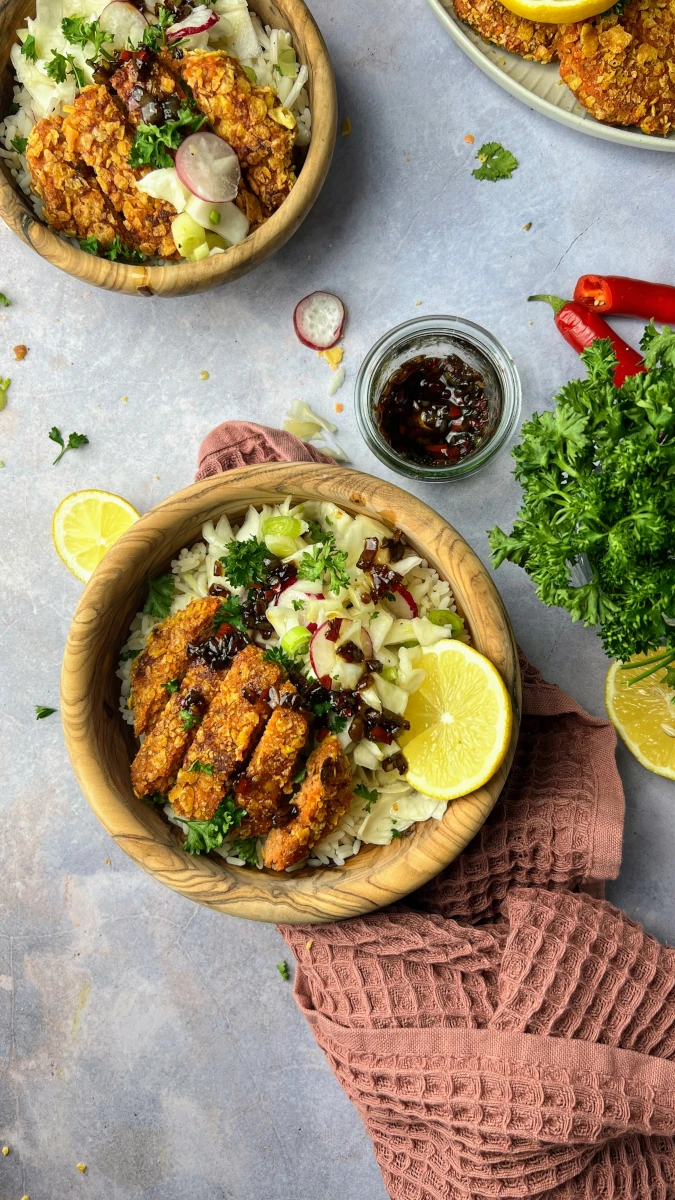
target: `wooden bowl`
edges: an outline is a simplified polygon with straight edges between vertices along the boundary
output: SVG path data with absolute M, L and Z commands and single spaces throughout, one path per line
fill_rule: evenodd
M 398 900 L 433 877 L 461 852 L 486 819 L 502 789 L 512 758 L 519 729 L 520 681 L 516 648 L 508 616 L 488 572 L 462 537 L 432 509 L 392 484 L 340 467 L 292 463 L 249 467 L 214 476 L 179 492 L 143 516 L 108 552 L 83 592 L 68 635 L 62 671 L 61 712 L 67 747 L 81 788 L 90 805 L 121 848 L 158 880 L 201 904 L 234 915 L 270 922 L 307 923 L 353 917 Z M 133 733 L 118 712 L 120 685 L 115 673 L 119 652 L 127 637 L 129 624 L 145 600 L 148 578 L 166 570 L 180 549 L 199 539 L 204 521 L 242 515 L 250 504 L 277 503 L 286 495 L 333 502 L 351 512 L 363 511 L 393 527 L 400 527 L 413 546 L 451 583 L 459 610 L 467 621 L 474 646 L 493 661 L 503 677 L 514 705 L 513 735 L 505 763 L 485 787 L 450 804 L 442 820 L 417 824 L 410 834 L 385 846 L 366 846 L 342 867 L 308 868 L 289 874 L 230 866 L 216 855 L 193 857 L 180 850 L 182 835 L 133 794 L 128 770 L 136 748 Z
M 185 262 L 163 266 L 132 266 L 92 256 L 62 238 L 37 218 L 31 202 L 16 184 L 4 160 L 0 158 L 0 215 L 12 230 L 49 262 L 88 284 L 131 295 L 176 296 L 197 293 L 238 278 L 264 261 L 290 238 L 307 215 L 318 196 L 330 166 L 336 136 L 337 104 L 334 79 L 328 51 L 320 32 L 303 0 L 251 0 L 250 6 L 266 24 L 291 31 L 299 62 L 307 66 L 313 136 L 295 187 L 274 215 L 245 241 L 221 254 L 195 263 Z M 35 0 L 0 0 L 0 119 L 8 112 L 15 80 L 9 57 L 17 29 L 23 27 L 26 17 L 35 15 Z

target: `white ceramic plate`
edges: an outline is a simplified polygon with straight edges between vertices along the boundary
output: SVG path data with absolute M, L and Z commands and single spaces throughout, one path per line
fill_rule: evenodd
M 613 127 L 597 121 L 577 102 L 572 93 L 560 79 L 557 63 L 542 65 L 511 54 L 496 45 L 484 41 L 470 27 L 459 20 L 450 0 L 428 0 L 433 11 L 458 45 L 481 70 L 503 88 L 530 107 L 552 119 L 588 135 L 629 146 L 660 151 L 675 151 L 675 134 L 671 133 L 667 138 L 649 136 L 640 132 L 637 128 Z

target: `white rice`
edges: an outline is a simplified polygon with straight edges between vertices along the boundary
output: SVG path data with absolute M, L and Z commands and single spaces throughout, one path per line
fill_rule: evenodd
M 99 17 L 108 0 L 37 0 L 36 19 L 27 18 L 25 27 L 16 31 L 19 41 L 12 47 L 11 60 L 18 83 L 14 87 L 11 107 L 18 109 L 0 121 L 0 153 L 21 190 L 30 197 L 38 217 L 42 219 L 43 202 L 31 189 L 31 180 L 24 153 L 20 153 L 11 145 L 15 138 L 28 138 L 35 123 L 45 116 L 63 115 L 65 106 L 74 103 L 77 85 L 70 74 L 65 83 L 57 84 L 46 75 L 45 64 L 54 51 L 71 54 L 75 62 L 84 73 L 86 85 L 93 82 L 93 69 L 86 61 L 84 49 L 66 41 L 61 28 L 62 18 L 83 15 L 89 20 Z M 184 45 L 190 49 L 223 49 L 255 73 L 257 85 L 274 87 L 281 105 L 292 111 L 297 123 L 296 146 L 307 147 L 311 138 L 311 114 L 307 87 L 308 71 L 304 65 L 296 64 L 294 78 L 277 73 L 279 53 L 293 46 L 291 33 L 263 25 L 255 14 L 249 12 L 246 0 L 216 0 L 211 5 L 221 18 L 208 32 L 185 40 Z M 28 35 L 34 35 L 38 49 L 45 54 L 33 63 L 20 53 L 20 45 Z
M 393 566 L 417 604 L 419 617 L 411 622 L 395 621 L 381 605 L 363 604 L 363 574 L 355 565 L 367 536 L 387 537 L 390 531 L 368 517 L 353 517 L 329 503 L 309 502 L 295 506 L 288 496 L 281 505 L 248 510 L 242 525 L 232 527 L 225 515 L 215 524 L 207 521 L 202 528 L 202 540 L 181 551 L 170 567 L 176 583 L 171 613 L 182 610 L 192 599 L 207 596 L 210 586 L 223 580 L 214 570 L 230 541 L 262 536 L 259 529 L 266 517 L 291 515 L 304 520 L 330 521 L 337 549 L 346 549 L 350 586 L 323 600 L 306 599 L 304 611 L 293 609 L 293 599 L 321 586 L 299 580 L 280 595 L 278 605 L 271 605 L 266 614 L 277 632 L 265 645 L 278 645 L 284 632 L 291 628 L 340 616 L 360 622 L 378 643 L 373 647 L 376 658 L 397 672 L 396 684 L 388 684 L 379 676 L 363 696 L 374 706 L 404 711 L 408 696 L 424 682 L 425 672 L 416 666 L 424 646 L 449 636 L 449 628 L 428 621 L 428 612 L 441 609 L 457 611 L 450 587 L 425 560 L 413 553 Z M 386 747 L 367 741 L 351 742 L 347 728 L 336 735 L 352 765 L 353 784 L 377 792 L 377 800 L 368 807 L 369 802 L 355 795 L 352 805 L 335 830 L 314 847 L 304 866 L 342 865 L 366 844 L 386 845 L 416 822 L 442 818 L 448 804 L 416 792 L 399 773 L 383 771 L 379 763 L 400 749 L 396 741 Z M 156 619 L 139 612 L 133 620 L 123 651 L 142 651 Z M 133 726 L 133 715 L 129 708 L 131 659 L 119 663 L 117 674 L 121 681 L 120 710 L 126 721 Z M 231 851 L 237 831 L 217 851 L 233 866 L 247 865 Z M 408 648 L 399 644 L 407 633 L 420 641 L 421 647 Z M 306 654 L 297 661 L 310 677 L 315 677 Z M 167 803 L 164 810 L 169 820 L 186 828 Z M 257 842 L 257 867 L 262 870 L 262 837 Z M 304 546 L 286 562 L 303 554 Z M 244 589 L 231 588 L 234 594 L 244 594 Z M 344 664 L 341 670 L 348 672 L 351 664 Z M 377 610 L 378 618 L 371 620 L 372 613 Z M 380 634 L 374 632 L 380 622 Z

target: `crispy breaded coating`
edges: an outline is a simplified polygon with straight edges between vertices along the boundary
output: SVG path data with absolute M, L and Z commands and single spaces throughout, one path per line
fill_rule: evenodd
M 136 189 L 135 183 L 150 171 L 148 167 L 132 168 L 127 164 L 132 142 L 132 131 L 126 120 L 119 101 L 109 93 L 105 86 L 91 85 L 80 91 L 63 122 L 63 130 L 69 149 L 75 158 L 81 159 L 94 170 L 98 183 L 116 211 L 121 215 L 126 231 L 126 240 L 145 254 L 169 259 L 179 257 L 171 232 L 171 222 L 177 211 L 167 202 L 153 198 Z
M 168 799 L 178 814 L 188 819 L 209 820 L 216 811 L 234 774 L 248 761 L 269 716 L 270 708 L 267 699 L 270 687 L 278 687 L 284 675 L 278 665 L 266 661 L 259 647 L 250 644 L 235 657 L 231 668 L 214 698 L 187 754 Z
M 215 132 L 232 146 L 246 175 L 250 187 L 267 209 L 274 210 L 282 203 L 297 179 L 292 165 L 292 152 L 296 133 L 277 122 L 269 113 L 278 106 L 278 98 L 273 89 L 252 84 L 237 61 L 222 51 L 187 51 L 181 60 L 172 61 L 173 68 L 189 86 L 198 106 L 207 116 Z
M 66 235 L 84 239 L 94 235 L 104 247 L 108 247 L 116 236 L 124 237 L 124 229 L 121 222 L 107 201 L 92 172 L 82 163 L 78 164 L 71 153 L 62 131 L 63 118 L 56 116 L 40 120 L 30 132 L 26 154 L 33 189 L 44 201 L 44 216 L 49 225 Z
M 158 793 L 166 795 L 174 783 L 185 754 L 191 745 L 205 711 L 221 685 L 223 673 L 204 663 L 196 663 L 188 668 L 178 691 L 171 695 L 166 706 L 145 738 L 131 766 L 131 779 L 136 795 L 142 797 Z
M 129 121 L 135 128 L 142 120 L 141 108 L 143 102 L 134 95 L 134 90 L 138 87 L 146 94 L 161 103 L 173 97 L 181 103 L 187 98 L 187 92 L 166 65 L 155 57 L 149 67 L 132 57 L 114 73 L 109 82 L 122 101 L 126 109 Z
M 253 232 L 269 218 L 272 214 L 271 210 L 262 204 L 259 198 L 247 188 L 243 176 L 240 180 L 238 194 L 235 200 L 236 205 L 244 214 L 251 223 L 250 232 Z
M 266 867 L 280 871 L 305 859 L 312 847 L 335 828 L 350 805 L 353 793 L 350 765 L 335 736 L 330 734 L 308 758 L 306 778 L 292 802 L 298 814 L 286 827 L 271 829 L 263 848 L 263 860 Z
M 189 666 L 187 643 L 201 641 L 212 632 L 213 618 L 220 604 L 219 597 L 208 596 L 193 601 L 177 613 L 164 619 L 152 628 L 144 650 L 133 661 L 131 671 L 131 693 L 128 706 L 134 711 L 134 726 L 136 734 L 146 733 L 151 729 L 166 706 L 170 696 L 163 685 L 174 678 L 181 682 Z
M 244 777 L 237 787 L 237 801 L 247 812 L 238 831 L 239 838 L 264 835 L 270 830 L 282 796 L 291 791 L 299 753 L 307 740 L 308 720 L 303 712 L 281 705 L 275 708 L 251 758 Z M 286 682 L 279 690 L 280 698 L 297 693 L 292 683 Z
M 529 21 L 512 13 L 498 0 L 453 0 L 455 10 L 460 19 L 468 23 L 485 39 L 501 46 L 510 52 L 541 63 L 547 63 L 557 58 L 555 42 L 560 25 Z
M 620 17 L 613 12 L 582 23 L 562 27 L 558 41 L 561 77 L 582 105 L 599 120 L 612 125 L 638 125 L 645 134 L 666 136 L 675 122 L 675 4 L 670 0 L 632 0 Z

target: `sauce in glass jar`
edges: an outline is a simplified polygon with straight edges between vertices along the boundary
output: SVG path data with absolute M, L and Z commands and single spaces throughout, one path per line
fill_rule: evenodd
M 440 466 L 455 463 L 472 454 L 485 438 L 490 422 L 485 377 L 455 353 L 443 357 L 430 357 L 418 355 L 403 362 L 388 379 L 379 397 L 375 412 L 379 431 L 398 456 L 411 462 L 431 466 Z

